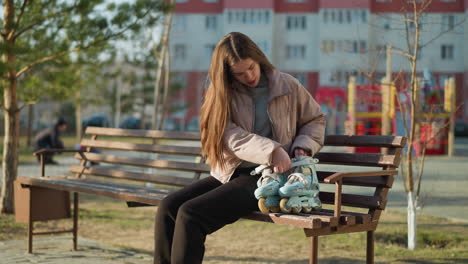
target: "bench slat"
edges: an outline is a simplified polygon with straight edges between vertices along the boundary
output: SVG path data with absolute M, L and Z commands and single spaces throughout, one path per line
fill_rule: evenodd
M 297 215 L 289 214 L 274 213 L 264 214 L 258 211 L 256 211 L 249 215 L 242 218 L 247 219 L 260 221 L 281 224 L 290 225 L 301 228 L 310 228 L 308 229 L 322 228 L 328 226 L 338 226 L 338 218 L 331 216 L 318 215 L 310 214 L 301 214 Z
M 318 152 L 314 157 L 318 159 L 321 164 L 335 164 L 339 165 L 360 166 L 373 166 L 378 167 L 395 166 L 396 168 L 398 160 L 396 160 L 395 155 L 372 154 L 354 153 L 344 153 L 322 152 Z
M 106 149 L 131 151 L 146 152 L 154 153 L 184 155 L 200 156 L 201 151 L 201 147 L 187 147 L 179 146 L 163 145 L 143 144 L 122 142 L 108 141 L 95 140 L 83 139 L 80 144 L 84 147 L 89 147 Z
M 200 141 L 200 134 L 196 132 L 174 132 L 155 130 L 143 130 L 110 128 L 96 127 L 87 127 L 86 131 L 85 133 L 89 135 L 106 136 L 129 137 L 133 137 L 155 139 L 166 139 L 189 140 L 193 140 Z
M 74 192 L 79 192 L 91 194 L 95 194 L 117 199 L 128 201 L 144 203 L 152 205 L 158 205 L 162 199 L 163 199 L 173 190 L 167 190 L 159 188 L 157 189 L 126 184 L 121 184 L 105 182 L 101 182 L 94 180 L 78 178 L 48 177 L 37 177 L 33 178 L 18 178 L 22 184 L 32 185 L 37 186 L 59 190 Z
M 342 205 L 347 206 L 363 208 L 374 209 L 384 209 L 385 205 L 384 201 L 380 201 L 377 197 L 373 196 L 360 195 L 354 194 L 349 194 L 343 193 L 341 197 L 341 201 Z M 319 195 L 321 202 L 327 204 L 334 204 L 335 194 L 334 192 L 320 192 Z
M 155 160 L 138 158 L 134 158 L 122 156 L 118 156 L 101 154 L 91 153 L 85 152 L 84 155 L 89 161 L 98 162 L 102 162 L 114 164 L 134 166 L 140 167 L 153 168 L 166 169 L 184 171 L 205 173 L 209 173 L 210 169 L 208 165 L 202 163 L 184 162 L 165 160 Z M 81 155 L 77 154 L 75 158 L 82 160 Z
M 110 178 L 124 179 L 145 182 L 149 182 L 159 184 L 165 184 L 177 186 L 185 186 L 190 184 L 194 181 L 192 179 L 173 176 L 160 175 L 141 173 L 125 171 L 113 169 L 95 168 L 96 167 L 85 168 L 83 171 L 83 167 L 78 165 L 70 166 L 70 172 L 80 174 L 98 176 Z
M 401 136 L 392 136 L 370 135 L 355 135 L 351 136 L 341 135 L 331 135 L 325 137 L 325 145 L 330 146 L 341 146 L 364 147 L 380 147 L 397 148 L 401 148 L 405 146 L 406 142 L 406 138 Z

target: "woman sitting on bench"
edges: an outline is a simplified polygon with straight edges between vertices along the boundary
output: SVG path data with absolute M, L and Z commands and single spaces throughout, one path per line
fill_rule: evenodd
M 253 176 L 249 173 L 260 164 L 272 166 L 274 173 L 282 173 L 288 171 L 291 165 L 290 157 L 312 156 L 320 150 L 324 142 L 325 119 L 320 107 L 305 88 L 291 75 L 278 71 L 254 42 L 244 34 L 233 32 L 222 38 L 214 50 L 209 71 L 210 84 L 206 91 L 200 117 L 202 153 L 210 161 L 211 175 L 169 195 L 161 203 L 157 212 L 155 233 L 155 264 L 193 264 L 202 263 L 205 248 L 204 244 L 206 236 L 258 209 L 254 191 L 257 187 L 258 175 Z

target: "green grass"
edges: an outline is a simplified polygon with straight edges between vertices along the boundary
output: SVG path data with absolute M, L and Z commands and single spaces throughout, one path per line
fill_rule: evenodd
M 5 240 L 16 239 L 20 237 L 24 237 L 26 234 L 26 224 L 17 223 L 16 224 L 14 215 L 0 215 L 0 241 Z
M 375 256 L 377 263 L 468 263 L 468 223 L 454 221 L 443 218 L 422 215 L 418 217 L 417 249 L 413 251 L 406 249 L 406 231 L 405 214 L 389 210 L 383 213 L 376 234 Z M 308 263 L 309 245 L 308 240 L 301 229 L 282 225 L 277 225 L 247 220 L 240 220 L 219 230 L 207 238 L 205 263 Z M 154 218 L 156 207 L 127 208 L 124 202 L 105 198 L 82 195 L 80 199 L 80 223 L 79 235 L 91 239 L 112 245 L 135 249 L 145 252 L 152 252 L 153 238 Z M 366 233 L 357 233 L 326 236 L 319 238 L 319 257 L 322 263 L 364 263 L 365 257 Z M 19 239 L 26 239 L 26 224 L 16 224 L 12 216 L 0 215 L 0 240 Z M 68 219 L 43 223 L 36 223 L 36 227 L 41 229 L 71 227 L 71 221 Z

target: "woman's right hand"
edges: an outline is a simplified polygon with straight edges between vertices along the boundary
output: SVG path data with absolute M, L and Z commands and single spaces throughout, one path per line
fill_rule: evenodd
M 272 156 L 272 164 L 274 172 L 275 173 L 282 173 L 290 169 L 291 165 L 291 161 L 289 156 L 287 152 L 281 147 L 278 147 L 273 151 Z

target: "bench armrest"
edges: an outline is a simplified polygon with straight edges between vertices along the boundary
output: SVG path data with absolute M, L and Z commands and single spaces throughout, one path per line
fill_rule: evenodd
M 335 183 L 343 179 L 343 178 L 352 177 L 362 177 L 377 176 L 381 176 L 394 175 L 398 173 L 397 170 L 382 170 L 380 171 L 373 171 L 353 172 L 337 172 L 331 175 L 324 179 L 325 184 L 326 183 Z
M 45 171 L 44 154 L 49 153 L 59 153 L 64 152 L 79 153 L 83 160 L 87 160 L 85 155 L 82 153 L 86 152 L 84 150 L 66 149 L 41 149 L 39 150 L 34 152 L 33 155 L 37 156 L 38 155 L 40 156 L 41 170 L 41 177 L 44 177 L 45 175 Z
M 338 172 L 331 175 L 324 179 L 324 182 L 334 184 L 336 185 L 335 195 L 334 212 L 334 216 L 338 218 L 341 216 L 341 206 L 342 206 L 341 202 L 342 190 L 343 178 L 350 177 L 360 177 L 379 176 L 394 175 L 398 173 L 396 170 L 382 170 L 380 171 L 375 171 L 353 172 Z

